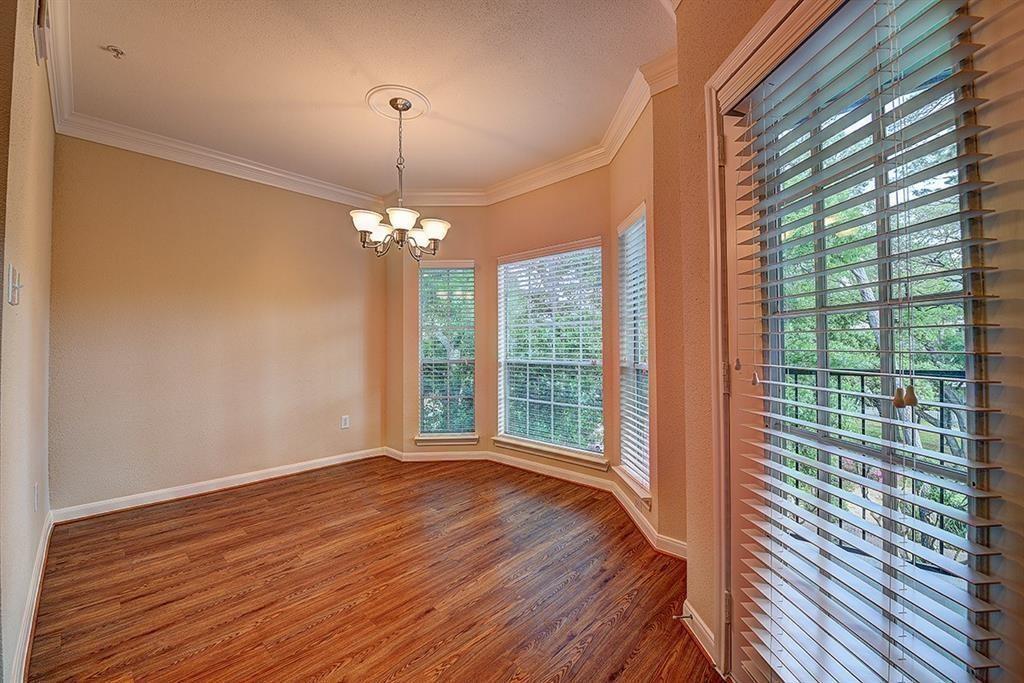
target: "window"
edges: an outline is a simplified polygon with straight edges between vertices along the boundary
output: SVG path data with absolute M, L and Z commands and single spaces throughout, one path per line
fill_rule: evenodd
M 847 3 L 744 100 L 740 158 L 739 243 L 742 255 L 738 322 L 749 327 L 740 349 L 756 371 L 749 428 L 759 437 L 732 447 L 746 459 L 748 482 L 734 515 L 750 539 L 739 599 L 747 615 L 737 620 L 748 675 L 761 680 L 971 680 L 995 665 L 986 652 L 995 636 L 985 626 L 996 608 L 988 595 L 989 529 L 986 333 L 982 215 L 975 135 L 984 129 L 975 123 L 971 55 L 980 47 L 963 38 L 976 21 L 962 3 L 940 0 L 880 0 Z
M 499 434 L 597 453 L 603 452 L 601 247 L 596 245 L 569 251 L 499 264 Z
M 619 257 L 620 405 L 620 457 L 622 467 L 636 480 L 649 489 L 649 391 L 646 223 L 643 217 L 621 233 L 618 239 Z
M 475 432 L 474 392 L 475 369 L 474 358 L 474 269 L 470 267 L 434 267 L 422 264 L 419 272 L 420 342 L 420 433 L 425 434 L 463 434 Z

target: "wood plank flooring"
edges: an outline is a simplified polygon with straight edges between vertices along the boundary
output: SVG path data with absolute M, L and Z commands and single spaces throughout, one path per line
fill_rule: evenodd
M 610 494 L 487 462 L 401 463 L 377 457 L 192 498 L 60 525 L 53 530 L 31 653 L 29 680 L 202 681 L 715 681 L 720 679 L 684 627 L 671 619 L 684 598 L 684 563 L 654 551 Z

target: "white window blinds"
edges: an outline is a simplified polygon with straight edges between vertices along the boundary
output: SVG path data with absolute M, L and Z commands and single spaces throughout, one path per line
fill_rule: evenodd
M 984 129 L 975 122 L 971 56 L 980 46 L 970 42 L 969 30 L 976 21 L 959 0 L 863 0 L 847 3 L 744 101 L 738 231 L 742 255 L 739 324 L 750 326 L 740 355 L 758 373 L 745 392 L 757 399 L 750 426 L 759 437 L 733 447 L 747 459 L 745 499 L 737 511 L 747 538 L 739 623 L 747 675 L 769 681 L 971 681 L 995 665 L 986 654 L 994 637 L 986 625 L 998 607 L 989 598 L 989 529 L 998 523 L 989 517 L 986 331 L 982 215 L 975 135 Z
M 420 377 L 420 433 L 425 434 L 471 433 L 475 430 L 474 391 L 475 368 L 474 361 L 474 269 L 470 267 L 450 268 L 421 266 L 419 278 Z
M 499 264 L 498 275 L 499 317 L 499 434 L 599 453 L 603 451 L 601 247 L 596 246 Z
M 643 218 L 622 232 L 618 237 L 619 257 L 620 415 L 620 458 L 622 467 L 643 485 L 649 487 L 649 386 L 646 224 Z

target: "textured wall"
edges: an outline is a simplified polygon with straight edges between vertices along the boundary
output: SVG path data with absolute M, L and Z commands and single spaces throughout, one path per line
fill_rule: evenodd
M 59 135 L 56 150 L 54 211 L 50 471 L 54 507 L 63 507 L 380 446 L 384 335 L 384 263 L 359 247 L 345 206 L 150 157 Z M 352 429 L 339 430 L 340 415 L 351 415 Z
M 395 336 L 393 325 L 400 324 L 400 335 L 406 342 L 401 349 L 403 365 L 401 430 L 395 428 L 392 418 L 395 382 L 390 376 L 388 382 L 388 432 L 395 438 L 400 438 L 400 449 L 408 452 L 494 449 L 491 440 L 497 430 L 497 260 L 500 256 L 600 235 L 608 229 L 608 167 L 604 167 L 487 207 L 444 207 L 432 211 L 453 223 L 448 240 L 442 247 L 441 259 L 472 260 L 476 263 L 476 416 L 480 445 L 460 447 L 419 447 L 413 442 L 418 430 L 418 333 L 417 268 L 405 258 L 398 264 L 388 264 L 389 304 L 396 305 L 389 293 L 400 291 L 403 313 L 399 322 L 389 313 L 389 338 Z M 508 452 L 512 456 L 530 459 L 522 453 Z M 389 357 L 389 369 L 397 364 Z M 424 208 L 424 215 L 432 210 Z
M 490 441 L 497 431 L 497 261 L 499 257 L 596 236 L 603 238 L 605 395 L 606 456 L 615 465 L 618 461 L 617 306 L 617 226 L 644 200 L 650 208 L 663 199 L 668 206 L 677 196 L 676 173 L 661 188 L 671 199 L 654 195 L 655 118 L 660 117 L 662 133 L 674 137 L 677 111 L 673 89 L 660 94 L 643 112 L 612 162 L 607 166 L 519 196 L 489 207 L 445 207 L 433 211 L 454 222 L 449 241 L 444 244 L 441 259 L 466 259 L 476 261 L 477 432 L 480 436 L 479 446 L 418 446 L 413 442 L 418 429 L 417 290 L 417 268 L 407 259 L 388 261 L 388 369 L 385 425 L 388 445 L 409 452 L 440 450 L 495 450 L 508 455 L 595 475 L 595 471 L 496 447 Z M 667 470 L 675 474 L 658 479 L 658 464 L 653 462 L 655 498 L 651 513 L 644 511 L 662 534 L 670 527 L 672 537 L 684 541 L 685 519 L 682 472 L 682 450 L 672 452 L 677 462 Z M 669 495 L 668 518 L 658 518 L 659 494 Z M 664 229 L 678 231 L 677 222 L 667 223 Z M 678 217 L 666 213 L 666 222 Z M 402 292 L 401 301 L 393 295 L 395 291 Z
M 679 308 L 685 286 L 685 273 L 681 267 L 683 232 L 679 203 L 680 101 L 680 88 L 676 86 L 653 97 L 653 137 L 655 141 L 652 163 L 654 184 L 653 219 L 653 241 L 651 251 L 653 293 L 650 312 L 653 367 L 651 398 L 654 437 L 651 452 L 657 457 L 655 485 L 658 502 L 659 532 L 674 538 L 687 539 L 686 454 L 682 444 L 684 430 L 682 357 L 680 351 L 683 323 Z
M 654 175 L 655 133 L 653 124 L 656 104 L 652 101 L 646 107 L 609 166 L 609 220 L 605 243 L 608 254 L 605 273 L 606 280 L 607 314 L 605 330 L 606 342 L 606 371 L 609 375 L 605 400 L 605 428 L 608 457 L 615 464 L 621 463 L 620 444 L 620 394 L 619 371 L 620 339 L 618 326 L 619 312 L 618 300 L 619 270 L 618 229 L 625 219 L 642 203 L 646 205 L 648 221 L 647 229 L 649 237 L 654 229 Z M 656 438 L 652 438 L 650 471 L 651 507 L 649 511 L 636 498 L 630 487 L 623 487 L 628 495 L 634 497 L 634 504 L 652 523 L 659 532 L 683 541 L 684 536 L 666 533 L 665 523 L 660 517 L 663 501 L 658 493 L 662 480 Z M 649 367 L 653 369 L 653 377 L 658 373 L 656 343 L 651 342 L 649 349 Z M 649 258 L 648 267 L 649 286 L 653 281 L 653 270 Z M 648 255 L 653 257 L 655 250 L 648 248 Z M 685 512 L 680 508 L 676 512 L 681 517 Z M 648 320 L 654 318 L 649 311 Z
M 1024 336 L 1020 333 L 1024 323 L 1024 84 L 1024 3 L 1011 0 L 980 0 L 972 2 L 971 13 L 985 18 L 972 31 L 972 41 L 986 45 L 975 57 L 975 69 L 988 72 L 977 80 L 976 95 L 990 100 L 977 109 L 978 122 L 990 128 L 978 137 L 979 149 L 993 156 L 980 165 L 981 178 L 992 183 L 983 193 L 983 206 L 996 212 L 984 219 L 986 234 L 999 240 L 996 246 L 988 248 L 989 264 L 1000 269 L 986 278 L 989 292 L 1000 297 L 987 306 L 990 318 L 1002 326 L 989 335 L 990 349 L 1003 355 L 991 359 L 990 375 L 1003 383 L 991 390 L 990 401 L 1003 412 L 992 419 L 990 428 L 1004 440 L 993 447 L 993 458 L 1004 468 L 991 478 L 991 487 L 1003 497 L 992 504 L 992 511 L 1004 524 L 993 532 L 992 541 L 1003 554 L 993 561 L 992 568 L 1003 584 L 993 588 L 991 596 L 1004 611 L 992 621 L 1002 639 L 992 650 L 1001 668 L 991 678 L 999 683 L 1024 680 L 1024 499 L 1024 468 L 1020 456 L 1024 451 Z
M 711 325 L 709 230 L 708 225 L 708 190 L 704 85 L 770 5 L 772 0 L 747 0 L 743 2 L 720 2 L 709 0 L 683 0 L 677 10 L 680 115 L 679 122 L 680 214 L 682 218 L 682 238 L 675 275 L 679 298 L 669 296 L 661 289 L 662 300 L 671 301 L 681 321 L 677 346 L 681 357 L 682 441 L 686 456 L 686 535 L 688 547 L 687 584 L 688 599 L 695 610 L 712 625 L 718 623 L 717 602 L 714 593 L 714 548 L 711 496 L 713 485 L 712 467 L 711 386 L 710 348 L 718 333 Z M 659 286 L 664 287 L 666 278 L 659 275 Z
M 36 64 L 33 34 L 34 0 L 18 0 L 16 18 L 17 26 L 11 89 L 10 148 L 0 152 L 8 155 L 4 244 L 4 273 L 8 264 L 14 264 L 22 273 L 21 304 L 13 307 L 3 302 L 0 371 L 0 578 L 2 586 L 2 632 L 4 680 L 9 678 L 38 543 L 49 506 L 47 484 L 47 355 L 49 320 L 50 278 L 51 191 L 54 137 L 45 69 Z M 36 510 L 33 488 L 39 486 Z M 16 17 L 5 14 L 4 21 Z

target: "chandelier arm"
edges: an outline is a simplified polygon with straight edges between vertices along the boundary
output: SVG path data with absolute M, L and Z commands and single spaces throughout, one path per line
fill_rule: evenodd
M 377 257 L 381 257 L 387 254 L 393 242 L 391 235 L 388 235 L 374 247 L 375 254 Z

